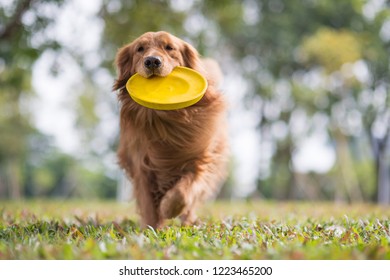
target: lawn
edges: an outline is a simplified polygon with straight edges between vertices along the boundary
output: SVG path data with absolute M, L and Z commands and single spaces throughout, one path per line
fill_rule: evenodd
M 217 202 L 208 204 L 199 210 L 200 224 L 192 227 L 181 227 L 177 220 L 173 220 L 162 230 L 149 229 L 141 231 L 138 226 L 138 220 L 133 204 L 118 203 L 110 201 L 39 201 L 0 202 L 0 259 L 386 259 L 390 259 L 390 208 L 364 204 L 350 205 L 314 202 L 291 202 L 285 203 L 260 201 L 240 202 Z

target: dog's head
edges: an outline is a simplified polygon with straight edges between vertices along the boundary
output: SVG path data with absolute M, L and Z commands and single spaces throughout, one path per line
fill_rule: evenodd
M 190 45 L 182 40 L 164 31 L 158 32 L 147 32 L 129 44 L 121 48 L 118 52 L 116 58 L 116 63 L 118 70 L 118 77 L 114 85 L 114 90 L 124 87 L 128 79 L 137 72 L 146 79 L 154 75 L 161 76 L 167 76 L 177 66 L 184 66 L 195 69 L 199 65 L 198 60 L 199 60 L 197 51 Z

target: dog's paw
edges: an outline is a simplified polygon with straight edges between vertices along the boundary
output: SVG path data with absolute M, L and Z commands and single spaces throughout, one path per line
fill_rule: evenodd
M 201 224 L 200 220 L 199 220 L 193 211 L 187 211 L 187 212 L 180 215 L 180 218 L 182 225 L 187 226 L 196 226 Z
M 164 196 L 160 204 L 160 217 L 164 219 L 170 219 L 179 216 L 183 211 L 187 204 L 185 194 L 178 188 L 173 188 L 167 192 Z

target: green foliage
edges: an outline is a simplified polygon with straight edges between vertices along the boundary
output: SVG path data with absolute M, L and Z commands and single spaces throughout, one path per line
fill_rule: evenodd
M 5 184 L 0 184 L 0 197 L 4 191 L 2 187 L 6 185 L 10 196 L 18 197 L 23 195 L 22 186 L 28 183 L 23 175 L 24 163 L 33 154 L 31 143 L 32 139 L 43 136 L 34 127 L 28 110 L 25 105 L 26 101 L 34 94 L 31 84 L 31 69 L 33 64 L 45 48 L 56 48 L 57 44 L 51 40 L 44 40 L 41 45 L 34 40 L 38 34 L 42 34 L 53 19 L 50 15 L 39 12 L 43 7 L 55 9 L 62 1 L 53 1 L 46 3 L 41 1 L 21 0 L 19 1 L 12 1 L 6 5 L 0 7 L 0 113 L 0 178 Z
M 115 197 L 116 182 L 108 176 L 101 164 L 99 170 L 87 169 L 82 162 L 74 156 L 65 154 L 53 147 L 53 139 L 38 131 L 34 126 L 29 105 L 34 97 L 34 90 L 31 83 L 32 75 L 31 68 L 44 52 L 49 50 L 54 54 L 58 51 L 63 51 L 68 47 L 59 44 L 55 39 L 61 39 L 51 35 L 53 27 L 64 1 L 60 0 L 50 1 L 18 0 L 7 3 L 0 7 L 0 141 L 0 197 L 61 196 L 65 197 L 74 196 L 94 196 Z M 95 94 L 96 88 L 86 79 L 85 85 L 81 88 L 85 89 L 79 97 L 76 108 L 80 115 L 76 125 L 82 132 L 83 141 L 90 142 L 95 128 L 100 120 L 95 112 L 97 103 Z
M 128 213 L 134 213 L 133 207 L 106 202 L 80 202 L 38 201 L 36 202 L 5 203 L 0 213 L 0 259 L 390 259 L 390 238 L 389 225 L 390 209 L 375 207 L 367 205 L 347 206 L 319 203 L 311 204 L 255 202 L 250 203 L 238 202 L 222 202 L 205 207 L 201 212 L 199 225 L 191 227 L 180 227 L 176 221 L 171 221 L 168 226 L 160 230 L 148 229 L 141 231 L 133 220 L 129 219 Z
M 362 58 L 362 47 L 356 35 L 346 30 L 334 30 L 327 28 L 321 28 L 313 35 L 307 38 L 303 42 L 302 51 L 308 57 L 302 58 L 308 62 L 313 61 L 324 67 L 327 72 L 330 73 L 340 69 L 345 63 L 352 63 Z
M 106 1 L 103 5 L 102 9 L 100 13 L 105 22 L 104 35 L 104 43 L 101 45 L 107 54 L 106 59 L 108 60 L 102 63 L 112 72 L 114 69 L 112 63 L 118 48 L 130 42 L 142 34 L 149 31 L 156 31 L 163 30 L 177 34 L 183 34 L 183 23 L 185 16 L 184 12 L 174 11 L 169 1 L 161 1 L 157 0 L 149 1 L 136 0 L 134 1 Z
M 232 53 L 240 63 L 240 69 L 249 84 L 248 95 L 252 97 L 248 106 L 255 104 L 259 117 L 259 130 L 264 142 L 273 144 L 274 150 L 269 166 L 270 176 L 259 181 L 259 191 L 272 197 L 293 197 L 299 183 L 293 167 L 289 162 L 301 140 L 320 130 L 327 133 L 336 153 L 338 162 L 343 161 L 335 173 L 327 173 L 327 180 L 321 181 L 321 185 L 317 185 L 321 193 L 336 181 L 348 174 L 342 185 L 347 184 L 352 193 L 363 192 L 365 197 L 373 197 L 372 188 L 359 185 L 361 176 L 356 175 L 360 171 L 359 162 L 361 154 L 357 151 L 352 152 L 354 143 L 359 140 L 366 148 L 371 149 L 372 156 L 366 158 L 374 169 L 364 169 L 366 178 L 377 178 L 378 168 L 374 163 L 379 154 L 375 151 L 376 146 L 386 147 L 380 153 L 388 155 L 389 145 L 379 145 L 388 142 L 389 137 L 387 132 L 380 141 L 373 134 L 373 124 L 379 120 L 384 131 L 390 126 L 388 115 L 389 94 L 384 102 L 373 105 L 370 101 L 364 101 L 364 93 L 373 92 L 380 88 L 389 91 L 389 50 L 388 40 L 381 35 L 385 24 L 390 18 L 390 9 L 385 5 L 369 18 L 364 12 L 368 1 L 276 1 L 245 1 L 246 8 L 253 11 L 258 11 L 254 20 L 249 20 L 243 16 L 234 19 L 241 28 L 239 32 L 232 32 L 222 26 L 219 30 L 230 44 Z M 273 127 L 281 122 L 289 129 L 284 137 L 275 137 L 272 133 Z M 295 132 L 296 115 L 305 116 L 304 124 L 306 128 L 298 136 Z M 358 77 L 365 69 L 357 68 L 356 61 L 368 69 L 367 77 Z M 322 115 L 327 123 L 321 128 L 315 118 Z M 311 185 L 304 185 L 308 196 L 309 198 Z M 343 191 L 341 195 L 348 199 L 348 195 Z M 371 143 L 367 143 L 366 138 L 374 139 Z M 340 132 L 344 137 L 335 137 Z M 384 169 L 388 170 L 388 163 Z M 386 188 L 390 188 L 389 181 Z
M 84 167 L 85 164 L 77 162 L 72 156 L 55 151 L 48 151 L 32 162 L 28 162 L 26 169 L 26 174 L 29 181 L 26 187 L 26 195 L 29 197 L 92 197 L 96 198 L 101 197 L 110 198 L 114 198 L 116 194 L 116 181 L 106 174 L 105 170 L 99 164 L 97 168 L 88 168 Z

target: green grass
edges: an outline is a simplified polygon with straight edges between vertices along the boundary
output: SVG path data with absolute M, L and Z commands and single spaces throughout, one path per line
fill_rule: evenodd
M 362 204 L 356 205 L 337 205 L 329 203 L 282 203 L 258 201 L 250 202 L 218 202 L 206 205 L 199 210 L 201 224 L 193 227 L 180 227 L 177 220 L 171 221 L 168 226 L 161 230 L 148 229 L 141 232 L 138 226 L 138 219 L 132 204 L 123 204 L 114 202 L 80 201 L 28 201 L 14 202 L 0 201 L 0 259 L 390 259 L 390 208 Z

